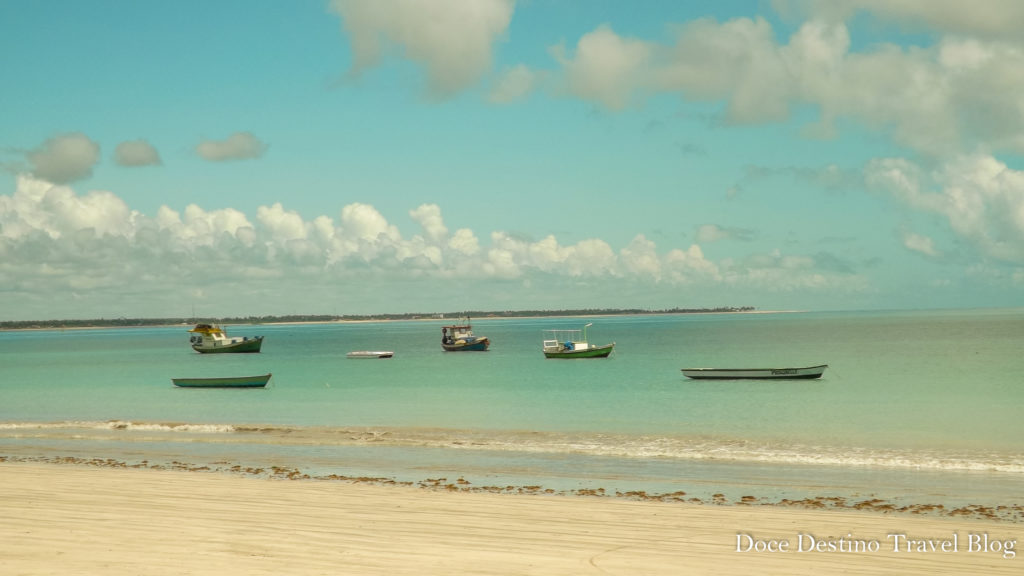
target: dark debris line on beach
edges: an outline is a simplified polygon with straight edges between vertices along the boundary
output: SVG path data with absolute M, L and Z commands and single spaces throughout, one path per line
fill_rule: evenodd
M 1024 505 L 1002 505 L 996 506 L 968 505 L 956 508 L 947 508 L 940 504 L 918 504 L 899 506 L 877 498 L 855 501 L 840 497 L 817 497 L 798 500 L 783 499 L 776 501 L 750 496 L 744 496 L 732 502 L 721 493 L 713 494 L 709 500 L 690 496 L 683 491 L 661 494 L 650 494 L 644 491 L 633 491 L 608 493 L 602 488 L 559 491 L 537 485 L 523 486 L 474 486 L 467 480 L 461 477 L 452 482 L 445 478 L 429 478 L 414 483 L 379 477 L 354 477 L 341 475 L 311 476 L 296 469 L 274 466 L 266 468 L 223 464 L 215 467 L 196 465 L 175 461 L 165 464 L 151 463 L 145 460 L 132 464 L 112 459 L 67 457 L 8 457 L 0 455 L 0 462 L 23 462 L 102 467 L 221 473 L 286 480 L 335 481 L 385 486 L 402 486 L 441 491 L 535 495 L 553 495 L 627 499 L 631 500 L 701 505 L 778 506 L 819 510 L 854 510 L 890 514 L 936 515 L 940 516 L 1014 523 L 1024 523 Z

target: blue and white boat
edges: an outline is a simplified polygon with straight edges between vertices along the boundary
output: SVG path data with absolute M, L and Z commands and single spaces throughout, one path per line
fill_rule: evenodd
M 489 338 L 485 336 L 474 336 L 469 318 L 460 319 L 458 324 L 446 326 L 442 328 L 442 348 L 446 351 L 487 351 L 490 344 Z

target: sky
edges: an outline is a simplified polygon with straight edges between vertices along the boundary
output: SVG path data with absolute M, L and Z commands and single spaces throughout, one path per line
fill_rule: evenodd
M 846 310 L 1017 307 L 1024 304 L 1024 2 L 1013 0 L 793 0 L 730 1 L 486 0 L 184 0 L 175 2 L 11 0 L 0 5 L 0 320 L 457 312 L 467 310 L 754 307 L 760 310 Z

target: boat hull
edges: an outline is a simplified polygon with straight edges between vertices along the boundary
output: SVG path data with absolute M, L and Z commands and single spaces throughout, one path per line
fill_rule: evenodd
M 263 336 L 256 336 L 258 337 L 248 338 L 235 342 L 227 343 L 223 343 L 216 342 L 212 345 L 200 344 L 193 344 L 192 347 L 196 352 L 207 354 L 212 353 L 259 353 L 262 345 Z
M 558 351 L 549 351 L 545 350 L 544 354 L 546 358 L 605 358 L 609 356 L 613 350 L 615 344 L 607 344 L 609 345 L 590 347 L 584 350 L 573 350 L 565 349 Z
M 347 358 L 358 359 L 383 359 L 392 358 L 394 353 L 391 351 L 353 351 L 346 354 Z
M 683 374 L 688 378 L 700 380 L 728 380 L 745 379 L 768 380 L 816 379 L 821 377 L 828 365 L 810 366 L 812 367 L 790 368 L 766 368 L 744 369 L 727 369 L 705 368 L 682 369 Z
M 467 339 L 461 340 L 457 340 L 452 343 L 442 343 L 443 350 L 448 351 L 487 351 L 490 344 L 488 337 L 479 337 L 471 340 Z
M 175 378 L 171 380 L 175 386 L 185 388 L 261 388 L 265 387 L 271 377 L 270 373 L 262 375 L 237 377 L 203 378 Z

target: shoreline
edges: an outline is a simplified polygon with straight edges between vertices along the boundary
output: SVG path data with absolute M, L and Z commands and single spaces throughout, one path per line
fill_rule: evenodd
M 619 313 L 614 312 L 590 314 L 508 315 L 493 315 L 477 316 L 473 318 L 489 320 L 557 318 L 586 318 L 628 316 L 683 316 L 713 314 L 787 314 L 808 312 L 804 310 L 719 310 L 698 310 L 673 312 L 669 311 L 663 312 L 652 311 L 632 313 L 623 312 Z M 409 318 L 381 318 L 285 321 L 276 321 L 241 323 L 226 323 L 212 321 L 225 327 L 258 326 L 303 325 L 352 324 L 375 323 L 408 322 L 450 322 L 459 320 L 457 315 L 441 318 L 430 316 L 417 315 Z M 160 323 L 125 325 L 95 325 L 65 326 L 59 325 L 16 328 L 0 326 L 0 332 L 85 330 L 184 327 L 194 326 L 197 322 Z M 60 322 L 65 320 L 39 321 L 42 322 Z
M 810 510 L 773 507 L 725 506 L 560 496 L 478 493 L 344 482 L 294 481 L 175 470 L 130 469 L 0 461 L 0 501 L 4 502 L 5 518 L 0 531 L 7 552 L 0 557 L 0 571 L 7 573 L 199 574 L 358 574 L 629 575 L 786 573 L 791 574 L 854 573 L 869 574 L 1017 574 L 1021 568 L 1017 548 L 1024 526 L 967 519 L 869 513 L 855 510 Z
M 919 502 L 902 504 L 873 496 L 808 496 L 798 499 L 782 498 L 777 500 L 747 495 L 730 498 L 719 492 L 701 498 L 683 491 L 660 493 L 641 490 L 614 491 L 603 488 L 554 489 L 540 484 L 475 484 L 461 475 L 454 479 L 439 476 L 414 480 L 401 480 L 380 476 L 353 476 L 334 474 L 310 474 L 299 469 L 276 465 L 258 466 L 244 466 L 223 461 L 205 464 L 188 463 L 176 460 L 169 462 L 152 462 L 146 459 L 132 463 L 114 458 L 65 456 L 12 456 L 0 454 L 0 465 L 64 467 L 74 469 L 109 469 L 191 473 L 270 480 L 406 488 L 437 492 L 552 497 L 590 500 L 650 502 L 684 506 L 706 506 L 718 508 L 760 508 L 815 511 L 830 513 L 854 512 L 892 517 L 922 517 L 960 519 L 1004 525 L 1024 526 L 1024 504 L 997 505 L 967 504 L 954 507 L 941 504 Z

